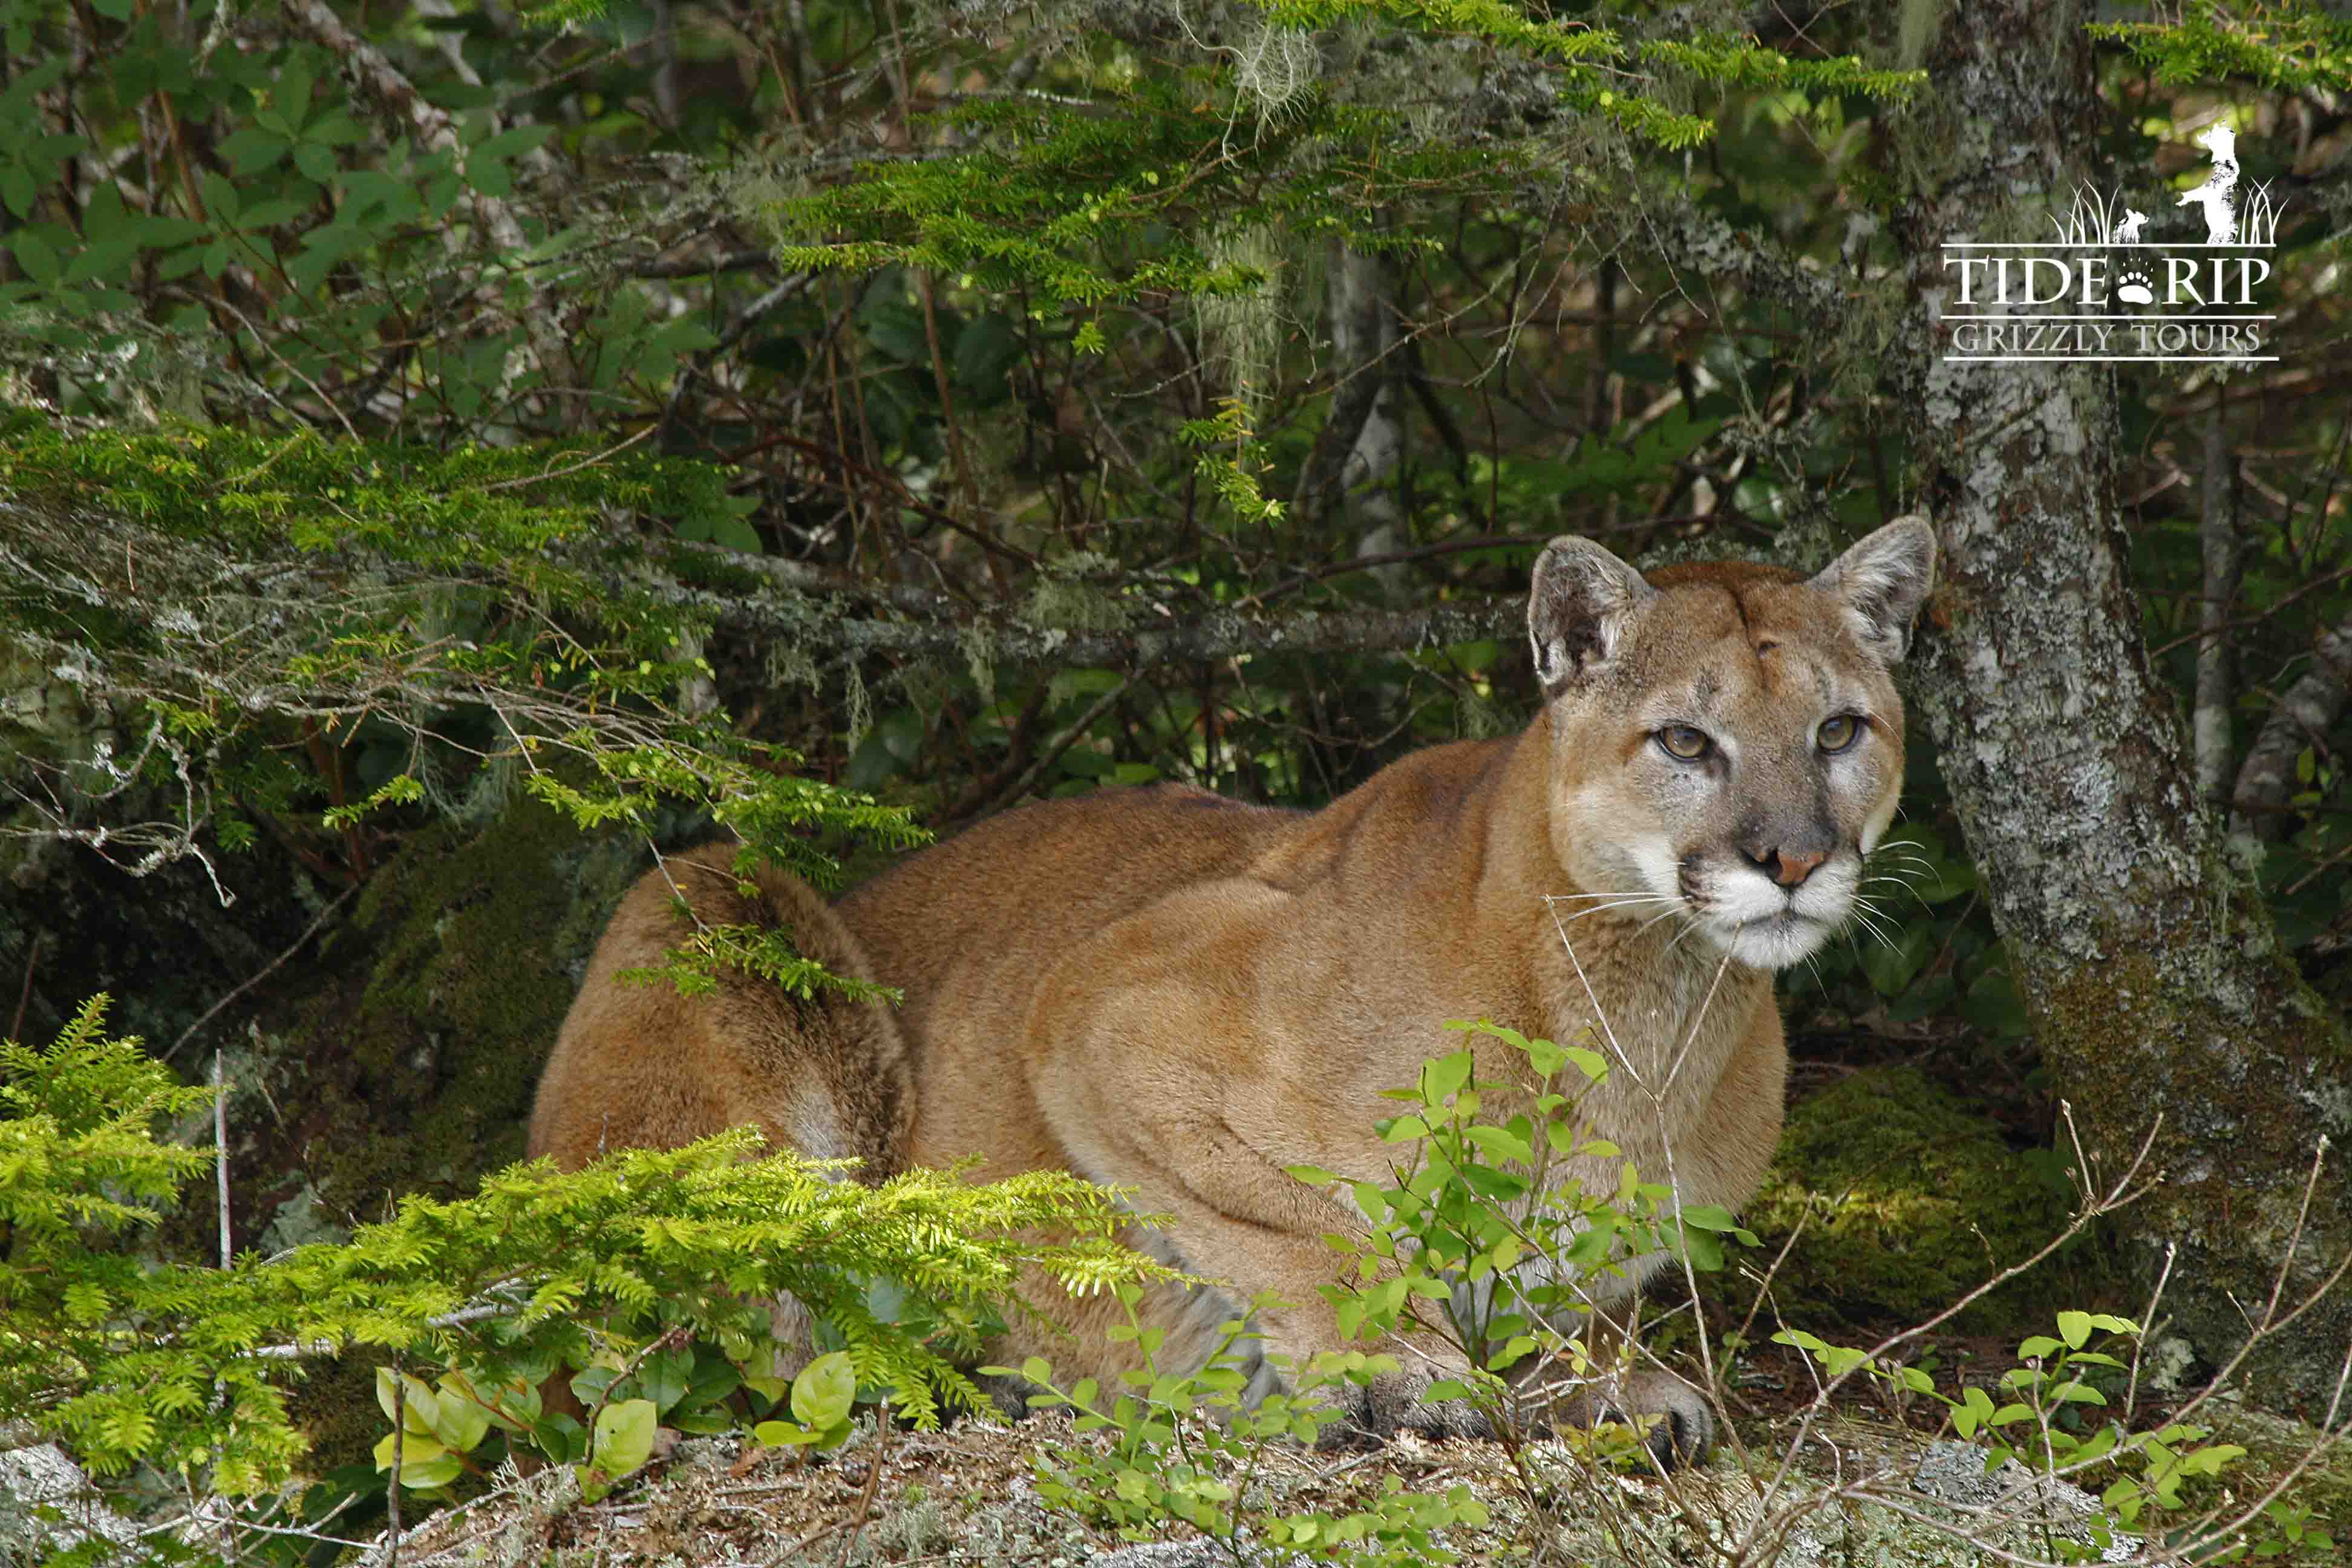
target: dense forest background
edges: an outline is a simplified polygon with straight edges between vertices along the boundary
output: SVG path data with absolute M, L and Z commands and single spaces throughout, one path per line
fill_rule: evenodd
M 2162 1272 L 2183 1363 L 2218 1368 L 2264 1325 L 2248 1376 L 2280 1408 L 2323 1413 L 2352 1321 L 2341 1279 L 2352 1190 L 2316 1151 L 2352 1135 L 2351 790 L 2352 487 L 2352 27 L 2317 5 L 1854 4 L 871 0 L 370 5 L 0 1 L 0 1021 L 12 1039 L 53 1037 L 95 992 L 174 1069 L 231 1081 L 233 1248 L 271 1250 L 379 1217 L 400 1192 L 460 1193 L 519 1154 L 530 1089 L 604 916 L 649 852 L 730 828 L 835 883 L 1024 799 L 1172 779 L 1314 807 L 1417 745 L 1514 729 L 1536 700 L 1515 597 L 1545 539 L 1580 532 L 1643 564 L 1720 555 L 1816 566 L 1879 521 L 1925 510 L 1947 558 L 1915 659 L 1906 879 L 1842 942 L 1786 979 L 1799 1101 L 1765 1219 L 1815 1227 L 1782 1279 L 1792 1298 L 1862 1324 L 1923 1313 L 2033 1248 L 2142 1149 L 2166 1180 L 2053 1265 L 2081 1300 L 2135 1311 Z M 2227 365 L 1946 363 L 1947 240 L 2040 238 L 2090 188 L 2185 245 L 2216 124 L 2275 211 L 2273 362 Z M 213 1217 L 187 1213 L 171 1244 L 210 1248 Z M 2015 1337 L 1997 1297 L 1971 1326 Z

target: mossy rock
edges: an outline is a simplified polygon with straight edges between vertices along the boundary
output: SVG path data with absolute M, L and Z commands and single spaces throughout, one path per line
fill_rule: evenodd
M 584 837 L 564 818 L 537 801 L 519 801 L 488 828 L 444 825 L 409 835 L 398 855 L 372 878 L 296 1006 L 265 1042 L 258 1067 L 270 1086 L 267 1112 L 247 1099 L 243 1123 L 254 1140 L 249 1168 L 278 1173 L 277 1185 L 248 1211 L 255 1226 L 268 1225 L 280 1203 L 303 1198 L 332 1225 L 380 1217 L 390 1197 L 415 1191 L 447 1196 L 467 1192 L 480 1176 L 522 1158 L 530 1096 L 597 935 L 644 858 L 638 841 Z
M 1816 1325 L 1823 1313 L 1852 1321 L 1924 1321 L 2001 1269 L 2032 1255 L 2063 1229 L 2071 1213 L 2068 1196 L 2032 1159 L 2011 1147 L 1995 1126 L 1911 1068 L 1877 1068 L 1862 1070 L 1800 1102 L 1789 1114 L 1773 1168 L 1744 1217 L 1773 1258 L 1802 1218 L 1804 1232 L 1774 1279 L 1780 1312 L 1789 1321 Z M 2027 1277 L 1979 1302 L 1953 1324 L 1962 1331 L 2007 1332 L 2021 1324 L 2046 1329 L 2048 1280 Z

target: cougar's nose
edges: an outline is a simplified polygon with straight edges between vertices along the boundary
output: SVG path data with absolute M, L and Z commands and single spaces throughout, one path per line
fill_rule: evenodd
M 1827 858 L 1822 852 L 1795 853 L 1786 849 L 1742 850 L 1750 863 L 1784 887 L 1794 887 L 1801 884 Z

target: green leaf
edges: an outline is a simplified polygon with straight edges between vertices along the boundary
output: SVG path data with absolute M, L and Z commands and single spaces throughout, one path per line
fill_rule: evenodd
M 205 208 L 217 224 L 233 225 L 242 209 L 242 203 L 236 187 L 229 180 L 212 171 L 205 171 L 199 180 Z
M 436 1394 L 436 1418 L 431 1428 L 436 1439 L 454 1453 L 469 1453 L 486 1436 L 490 1424 L 489 1412 L 472 1395 L 471 1387 L 463 1377 L 453 1374 L 440 1378 Z
M 337 161 L 332 148 L 317 142 L 306 141 L 292 148 L 292 160 L 297 169 L 306 177 L 321 185 L 330 184 L 337 171 Z
M 285 155 L 290 144 L 286 135 L 253 125 L 240 128 L 222 141 L 218 152 L 229 161 L 231 173 L 238 178 L 245 178 L 275 166 Z
M 657 1411 L 650 1399 L 634 1399 L 606 1405 L 598 1414 L 594 1425 L 595 1438 L 590 1461 L 609 1479 L 617 1479 L 635 1472 L 650 1458 L 658 1426 Z
M 2086 1312 L 2070 1310 L 2058 1312 L 2056 1320 L 2061 1334 L 2069 1347 L 2078 1350 L 2084 1345 L 2093 1326 L 2091 1316 Z
M 414 1490 L 429 1490 L 453 1483 L 462 1472 L 463 1465 L 455 1454 L 445 1453 L 429 1458 L 415 1459 L 404 1458 L 401 1473 L 401 1483 L 404 1488 Z
M 395 1419 L 395 1379 L 404 1386 L 400 1417 L 411 1434 L 431 1434 L 438 1420 L 438 1400 L 429 1386 L 414 1376 L 395 1373 L 391 1367 L 380 1366 L 376 1370 L 375 1386 L 379 1405 L 388 1420 Z
M 692 1350 L 680 1348 L 655 1351 L 640 1363 L 636 1375 L 639 1391 L 654 1402 L 658 1411 L 666 1413 L 686 1394 L 693 1372 L 694 1355 Z
M 1441 1103 L 1467 1085 L 1474 1063 L 1473 1053 L 1465 1050 L 1433 1058 L 1424 1065 L 1421 1075 L 1420 1089 L 1425 1100 L 1433 1105 Z
M 711 519 L 709 526 L 710 542 L 747 554 L 758 555 L 764 552 L 765 545 L 757 530 L 746 519 L 730 515 L 722 515 Z
M 1484 1124 L 1468 1127 L 1465 1134 L 1491 1160 L 1500 1163 L 1533 1163 L 1533 1151 L 1526 1140 L 1514 1136 L 1502 1128 Z
M 62 272 L 62 264 L 56 248 L 32 229 L 21 229 L 13 237 L 12 248 L 18 264 L 30 280 L 46 288 L 58 284 Z
M 780 1420 L 770 1420 L 756 1424 L 752 1429 L 753 1438 L 766 1447 L 810 1447 L 818 1444 L 824 1436 L 823 1431 Z
M 236 225 L 242 230 L 260 230 L 293 223 L 310 210 L 310 203 L 290 198 L 279 197 L 262 201 L 243 211 Z
M 411 1432 L 403 1434 L 388 1434 L 376 1444 L 373 1450 L 376 1470 L 388 1471 L 393 1464 L 396 1446 L 399 1454 L 404 1479 L 410 1474 L 413 1467 L 442 1457 L 446 1452 L 445 1446 L 433 1437 Z
M 471 148 L 467 156 L 508 159 L 538 149 L 552 137 L 556 128 L 551 124 L 533 123 L 515 127 L 494 134 Z
M 793 1415 L 810 1427 L 825 1428 L 846 1420 L 855 1404 L 857 1379 L 846 1352 L 835 1352 L 817 1357 L 794 1379 L 790 1405 Z
M 1568 1063 L 1573 1066 L 1592 1084 L 1599 1084 L 1608 1078 L 1611 1068 L 1605 1058 L 1598 1052 L 1583 1047 L 1570 1045 L 1562 1047 Z
M 1872 940 L 1863 947 L 1861 963 L 1865 974 L 1879 995 L 1888 998 L 1901 994 L 1941 945 L 1936 928 L 1923 922 L 1907 926 L 1894 943 Z

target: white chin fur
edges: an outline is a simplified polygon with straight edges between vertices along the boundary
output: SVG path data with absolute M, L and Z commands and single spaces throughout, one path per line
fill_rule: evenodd
M 1776 970 L 1795 965 L 1821 947 L 1847 917 L 1859 879 L 1858 864 L 1842 859 L 1817 869 L 1790 897 L 1778 883 L 1758 872 L 1727 868 L 1718 872 L 1711 895 L 1712 910 L 1702 921 L 1704 931 L 1716 947 L 1751 967 Z
M 1673 900 L 1701 927 L 1700 934 L 1720 952 L 1727 952 L 1736 961 L 1759 969 L 1778 970 L 1797 964 L 1822 946 L 1847 918 L 1861 879 L 1859 858 L 1845 854 L 1821 867 L 1790 896 L 1769 876 L 1743 868 L 1717 866 L 1709 877 L 1704 914 L 1686 906 L 1680 897 L 1677 858 L 1670 843 L 1662 837 L 1637 839 L 1619 847 L 1650 892 Z
M 1795 965 L 1819 948 L 1832 934 L 1833 925 L 1789 913 L 1767 921 L 1727 929 L 1714 920 L 1706 923 L 1704 935 L 1738 962 L 1758 969 L 1777 970 Z

